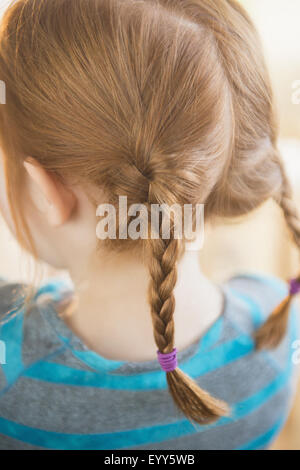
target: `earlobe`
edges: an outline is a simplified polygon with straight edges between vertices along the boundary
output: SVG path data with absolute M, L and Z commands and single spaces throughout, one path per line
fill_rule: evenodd
M 46 202 L 45 212 L 48 219 L 49 224 L 53 226 L 59 226 L 68 221 L 75 208 L 77 200 L 75 195 L 72 190 L 65 185 L 54 173 L 44 169 L 36 160 L 30 157 L 25 160 L 24 166 L 31 180 L 38 188 L 44 197 Z

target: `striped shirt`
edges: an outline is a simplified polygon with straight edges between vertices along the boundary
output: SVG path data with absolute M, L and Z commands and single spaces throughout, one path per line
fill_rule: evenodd
M 225 301 L 222 315 L 196 342 L 178 353 L 179 367 L 196 380 L 199 385 L 213 395 L 227 401 L 231 408 L 231 415 L 209 425 L 192 424 L 174 405 L 167 388 L 166 377 L 157 360 L 134 362 L 109 360 L 88 349 L 83 343 L 66 325 L 57 313 L 57 304 L 71 288 L 65 281 L 51 281 L 39 288 L 29 313 L 24 315 L 22 285 L 2 282 L 0 288 L 1 350 L 5 360 L 0 367 L 0 449 L 65 449 L 70 450 L 87 449 L 166 449 L 179 450 L 222 449 L 267 449 L 282 428 L 292 406 L 298 375 L 296 347 L 300 345 L 299 306 L 293 301 L 287 334 L 282 343 L 272 351 L 255 352 L 252 334 L 264 321 L 272 309 L 287 293 L 287 284 L 273 276 L 246 274 L 240 274 L 220 284 Z M 46 299 L 44 294 L 52 296 Z

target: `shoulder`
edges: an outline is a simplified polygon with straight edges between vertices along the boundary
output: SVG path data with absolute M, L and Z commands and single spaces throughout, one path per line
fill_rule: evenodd
M 240 273 L 226 280 L 223 285 L 226 295 L 228 306 L 226 310 L 227 317 L 231 323 L 235 328 L 252 337 L 254 331 L 264 323 L 272 312 L 286 296 L 289 290 L 288 283 L 282 279 L 272 275 L 263 273 L 247 273 Z M 290 309 L 290 314 L 291 330 L 295 331 L 295 335 L 300 335 L 300 305 L 298 295 L 293 300 Z
M 262 322 L 267 318 L 269 314 L 288 293 L 288 283 L 285 281 L 275 276 L 263 273 L 241 273 L 232 277 L 225 282 L 224 286 L 228 288 L 232 295 L 244 301 L 248 306 L 253 315 L 256 315 L 258 323 Z
M 242 273 L 228 279 L 224 284 L 229 300 L 230 308 L 227 309 L 227 316 L 234 328 L 244 335 L 252 345 L 251 351 L 254 352 L 254 332 L 263 324 L 274 309 L 285 298 L 288 293 L 289 289 L 288 283 L 280 278 L 262 273 Z M 292 377 L 296 380 L 299 373 L 295 365 L 299 355 L 300 321 L 300 305 L 298 295 L 293 300 L 290 308 L 289 323 L 286 334 L 279 346 L 271 350 L 264 350 L 252 355 L 252 360 L 258 362 L 260 369 L 267 367 L 268 370 L 274 370 L 286 377 L 283 381 L 285 385 L 294 384 Z M 293 356 L 298 356 L 295 360 Z
M 45 317 L 40 306 L 40 302 L 44 296 L 49 296 L 55 303 L 63 298 L 65 292 L 70 291 L 70 287 L 67 286 L 65 282 L 58 280 L 54 280 L 45 283 L 33 291 L 33 295 L 30 301 L 26 304 L 26 296 L 30 286 L 25 284 L 8 282 L 4 280 L 0 280 L 0 392 L 13 384 L 31 364 L 54 352 L 61 344 L 51 325 Z

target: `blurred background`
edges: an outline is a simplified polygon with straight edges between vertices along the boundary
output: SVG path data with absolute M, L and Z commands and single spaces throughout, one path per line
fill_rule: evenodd
M 241 0 L 256 24 L 262 39 L 268 64 L 270 69 L 279 112 L 281 132 L 280 147 L 294 190 L 295 201 L 300 204 L 300 0 Z M 212 280 L 221 281 L 241 271 L 249 271 L 275 274 L 283 279 L 287 279 L 298 272 L 299 255 L 291 243 L 279 209 L 270 201 L 253 214 L 237 223 L 229 220 L 223 221 L 211 231 L 206 238 L 200 257 L 205 272 Z M 16 280 L 31 280 L 28 266 L 14 241 L 0 219 L 0 277 Z M 300 385 L 296 402 L 286 426 L 273 448 L 278 449 L 300 450 Z M 64 275 L 63 273 L 55 273 L 46 266 L 43 270 L 43 276 Z M 0 16 L 10 2 L 10 0 L 0 0 Z

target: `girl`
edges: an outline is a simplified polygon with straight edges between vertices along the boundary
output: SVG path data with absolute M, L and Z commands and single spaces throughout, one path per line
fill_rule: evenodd
M 146 205 L 146 219 L 154 205 L 192 204 L 194 222 L 196 204 L 205 204 L 205 220 L 207 224 L 216 218 L 245 215 L 273 197 L 280 206 L 296 243 L 300 246 L 300 224 L 291 197 L 291 192 L 277 148 L 277 131 L 271 88 L 256 32 L 243 8 L 234 0 L 17 0 L 10 6 L 2 22 L 0 41 L 0 77 L 6 88 L 6 102 L 0 110 L 2 212 L 10 228 L 25 249 L 57 268 L 69 270 L 73 285 L 53 281 L 28 294 L 20 284 L 1 283 L 1 341 L 6 353 L 0 376 L 0 448 L 11 449 L 267 449 L 284 424 L 292 402 L 296 374 L 292 358 L 294 342 L 299 338 L 298 309 L 291 301 L 299 289 L 300 278 L 292 280 L 289 286 L 274 277 L 240 274 L 218 286 L 205 278 L 199 267 L 196 252 L 185 250 L 187 239 L 175 237 L 173 216 L 169 238 L 161 235 L 166 212 L 160 218 L 155 237 L 132 239 L 121 236 L 133 218 L 120 219 L 116 237 L 99 240 L 96 234 L 100 204 L 111 204 L 119 217 L 118 197 L 126 197 L 129 204 Z

